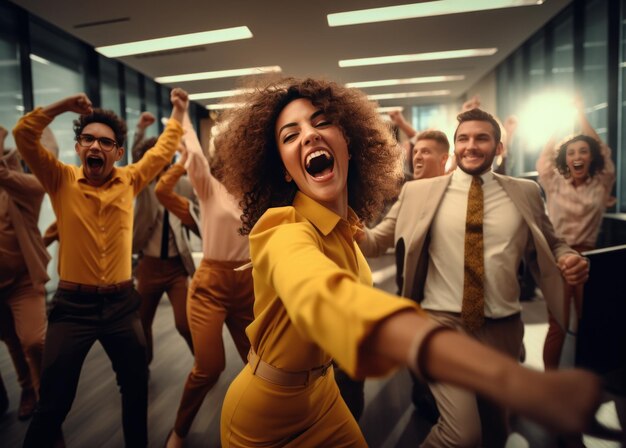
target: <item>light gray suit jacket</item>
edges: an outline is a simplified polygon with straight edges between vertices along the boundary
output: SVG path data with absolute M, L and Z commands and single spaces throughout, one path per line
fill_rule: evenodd
M 155 193 L 156 180 L 151 183 L 139 193 L 136 199 L 134 211 L 133 236 L 133 253 L 140 254 L 147 244 L 157 224 L 157 216 L 158 210 L 161 206 Z M 189 231 L 175 215 L 171 213 L 169 215 L 169 222 L 177 249 L 187 272 L 191 277 L 195 271 L 195 266 L 191 252 L 189 240 Z M 190 212 L 197 219 L 199 215 L 199 207 L 192 186 L 185 175 L 179 179 L 174 190 L 176 193 L 189 199 L 191 209 Z
M 423 292 L 428 266 L 428 247 L 430 226 L 451 179 L 452 174 L 433 178 L 406 182 L 397 201 L 380 224 L 372 229 L 365 229 L 366 238 L 359 244 L 365 256 L 379 256 L 389 248 L 398 245 L 405 248 L 402 276 L 402 295 L 420 302 L 423 298 Z M 563 280 L 555 260 L 568 253 L 577 253 L 556 236 L 552 225 L 545 212 L 545 208 L 538 185 L 532 181 L 494 174 L 495 178 L 519 210 L 532 235 L 524 255 L 532 273 L 543 294 L 549 308 L 558 322 L 564 327 L 563 304 Z

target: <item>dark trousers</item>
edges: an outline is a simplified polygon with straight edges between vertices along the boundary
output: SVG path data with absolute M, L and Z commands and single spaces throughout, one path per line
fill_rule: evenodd
M 335 380 L 339 388 L 341 396 L 345 402 L 354 418 L 358 422 L 364 411 L 364 380 L 354 380 L 347 375 L 341 368 L 334 364 L 334 370 Z
M 100 342 L 111 361 L 122 396 L 122 416 L 123 430 L 126 447 L 147 447 L 147 387 L 148 375 L 145 339 L 137 311 L 139 299 L 133 288 L 110 294 L 92 294 L 81 292 L 57 291 L 49 316 L 44 353 L 39 402 L 25 437 L 24 447 L 49 447 L 60 437 L 62 424 L 70 410 L 75 396 L 82 365 L 87 354 L 96 340 Z

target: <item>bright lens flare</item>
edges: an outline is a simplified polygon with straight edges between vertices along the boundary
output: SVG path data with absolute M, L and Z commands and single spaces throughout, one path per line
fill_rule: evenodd
M 573 96 L 562 93 L 544 93 L 530 98 L 520 114 L 519 119 L 519 134 L 524 138 L 529 149 L 533 148 L 542 149 L 551 137 L 554 137 L 557 141 L 564 136 L 572 133 L 576 115 L 576 111 L 573 100 Z

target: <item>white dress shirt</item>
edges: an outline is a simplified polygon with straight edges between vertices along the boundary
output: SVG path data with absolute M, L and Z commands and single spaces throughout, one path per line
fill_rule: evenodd
M 518 269 L 530 236 L 530 231 L 521 214 L 490 171 L 481 176 L 483 181 L 484 207 L 483 230 L 485 274 L 484 292 L 485 316 L 491 318 L 503 318 L 521 311 L 519 296 Z M 458 168 L 453 174 L 449 185 L 436 213 L 431 226 L 430 235 L 428 275 L 425 282 L 424 299 L 421 305 L 423 309 L 460 313 L 462 305 L 464 274 L 464 260 L 465 228 L 468 194 L 472 177 Z

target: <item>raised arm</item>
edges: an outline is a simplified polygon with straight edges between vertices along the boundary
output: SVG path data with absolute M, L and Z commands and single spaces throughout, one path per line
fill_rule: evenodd
M 183 196 L 178 194 L 174 191 L 174 187 L 179 180 L 181 176 L 185 174 L 185 170 L 184 165 L 187 159 L 187 152 L 183 149 L 181 152 L 182 156 L 180 160 L 169 168 L 160 178 L 155 188 L 155 192 L 158 199 L 164 207 L 180 219 L 183 224 L 199 236 L 199 230 L 198 225 L 190 210 L 191 204 L 189 200 Z
M 210 196 L 212 192 L 212 182 L 214 181 L 207 158 L 203 154 L 201 145 L 189 118 L 188 114 L 186 114 L 183 123 L 185 133 L 183 139 L 188 155 L 188 159 L 185 165 L 191 182 L 195 191 L 200 199 L 204 199 Z
M 134 192 L 136 194 L 158 175 L 171 161 L 179 145 L 182 134 L 182 123 L 185 112 L 186 113 L 189 101 L 187 93 L 178 87 L 172 90 L 170 97 L 173 107 L 170 119 L 164 131 L 159 137 L 154 147 L 149 151 L 136 163 L 132 164 L 130 168 L 134 177 Z
M 133 163 L 141 158 L 137 154 L 137 149 L 142 143 L 145 138 L 145 130 L 156 121 L 156 117 L 150 112 L 145 111 L 141 113 L 138 121 L 133 138 L 133 142 L 131 152 Z
M 403 115 L 401 111 L 396 110 L 389 112 L 389 116 L 392 123 L 396 126 L 410 138 L 414 137 L 418 133 L 406 120 Z
M 43 186 L 46 191 L 51 192 L 56 191 L 64 165 L 54 157 L 52 153 L 42 146 L 41 139 L 44 128 L 57 116 L 66 112 L 74 112 L 80 114 L 87 114 L 93 112 L 92 103 L 84 93 L 80 93 L 61 100 L 42 108 L 38 108 L 21 118 L 13 131 L 17 147 L 22 157 Z
M 549 182 L 551 182 L 558 174 L 556 171 L 556 142 L 554 137 L 550 137 L 546 143 L 536 163 L 536 169 L 538 173 L 539 181 L 545 188 Z

